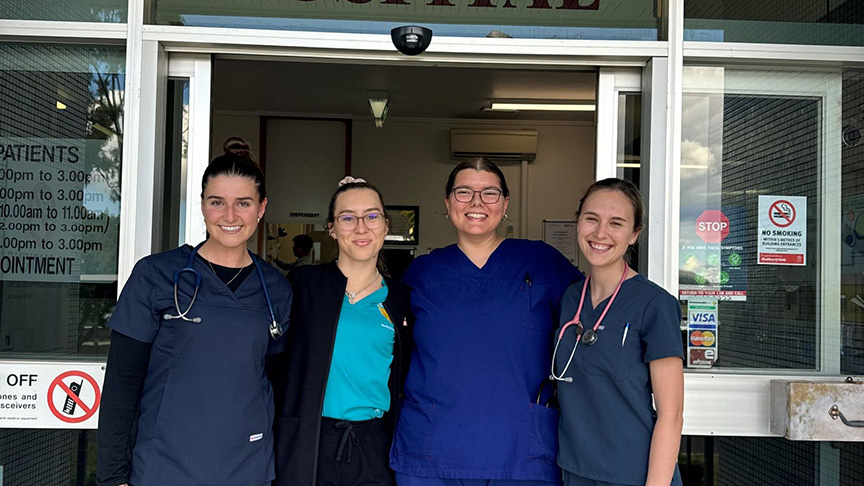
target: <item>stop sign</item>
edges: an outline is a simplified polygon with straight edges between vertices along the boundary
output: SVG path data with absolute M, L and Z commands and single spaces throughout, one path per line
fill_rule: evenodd
M 696 219 L 696 232 L 699 237 L 707 243 L 721 243 L 724 238 L 729 234 L 729 219 L 719 210 L 706 210 Z

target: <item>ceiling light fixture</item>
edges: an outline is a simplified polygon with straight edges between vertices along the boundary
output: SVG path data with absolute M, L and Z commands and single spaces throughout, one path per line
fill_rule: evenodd
M 485 108 L 484 111 L 516 112 L 521 111 L 561 111 L 580 112 L 595 111 L 596 107 L 594 103 L 582 101 L 564 101 L 544 100 L 518 101 L 498 101 L 492 100 L 490 108 Z
M 375 122 L 376 127 L 379 128 L 383 127 L 384 120 L 386 119 L 389 109 L 388 93 L 381 91 L 370 91 L 368 93 L 369 103 Z

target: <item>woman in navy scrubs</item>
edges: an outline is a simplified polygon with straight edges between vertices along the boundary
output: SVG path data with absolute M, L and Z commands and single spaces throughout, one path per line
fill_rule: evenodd
M 504 177 L 497 165 L 480 157 L 456 165 L 446 183 L 444 205 L 457 233 L 457 243 L 416 258 L 402 279 L 411 289 L 411 309 L 416 318 L 413 334 L 415 343 L 390 460 L 399 486 L 490 486 L 533 486 L 561 484 L 561 473 L 556 464 L 558 411 L 537 402 L 538 389 L 548 377 L 552 338 L 562 294 L 569 284 L 583 277 L 561 253 L 543 242 L 502 238 L 495 230 L 505 218 L 510 195 Z
M 381 195 L 370 183 L 349 177 L 344 179 L 331 199 L 328 218 L 328 234 L 337 241 L 339 252 L 338 260 L 327 264 L 296 267 L 288 273 L 295 294 L 286 353 L 270 363 L 270 375 L 277 393 L 277 416 L 275 424 L 276 454 L 276 485 L 305 486 L 328 486 L 393 485 L 393 474 L 387 465 L 399 394 L 403 383 L 409 348 L 408 317 L 408 292 L 401 284 L 385 275 L 378 258 L 389 228 Z
M 635 243 L 643 226 L 642 220 L 643 206 L 640 194 L 632 183 L 618 179 L 607 179 L 593 183 L 582 198 L 577 213 L 577 238 L 580 249 L 590 265 L 590 273 L 584 282 L 570 287 L 564 296 L 558 342 L 552 374 L 559 379 L 558 394 L 561 409 L 559 465 L 564 469 L 564 486 L 601 486 L 624 485 L 667 486 L 681 484 L 677 463 L 683 419 L 683 353 L 680 332 L 681 311 L 678 301 L 663 289 L 629 268 L 624 258 L 630 246 Z
M 274 269 L 251 254 L 246 246 L 264 212 L 267 202 L 263 176 L 243 141 L 236 142 L 208 165 L 203 178 L 201 206 L 209 238 L 195 248 L 186 245 L 175 250 L 149 256 L 138 262 L 123 290 L 109 324 L 112 332 L 99 425 L 97 479 L 98 486 L 132 485 L 137 486 L 268 486 L 274 477 L 272 427 L 274 413 L 272 391 L 264 372 L 265 355 L 282 350 L 284 338 L 271 336 L 271 327 L 287 329 L 291 298 L 290 284 Z M 268 290 L 273 310 L 265 295 Z

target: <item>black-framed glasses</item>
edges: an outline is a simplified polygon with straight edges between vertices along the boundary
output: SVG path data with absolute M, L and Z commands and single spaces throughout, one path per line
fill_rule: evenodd
M 380 228 L 385 220 L 384 214 L 377 212 L 371 212 L 360 217 L 350 214 L 343 214 L 335 218 L 339 226 L 345 229 L 352 230 L 357 227 L 359 220 L 363 220 L 367 229 L 376 229 Z
M 481 201 L 486 204 L 493 204 L 498 202 L 502 194 L 502 191 L 497 189 L 485 189 L 477 191 L 467 188 L 461 187 L 453 189 L 452 193 L 456 201 L 464 203 L 470 202 L 474 199 L 475 195 L 479 193 Z

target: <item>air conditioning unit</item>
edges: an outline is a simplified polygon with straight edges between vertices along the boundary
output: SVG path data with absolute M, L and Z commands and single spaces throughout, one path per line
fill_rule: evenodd
M 496 162 L 507 162 L 534 161 L 536 157 L 538 130 L 510 130 L 463 128 L 451 128 L 451 155 L 453 159 L 464 159 L 476 157 L 485 157 Z

